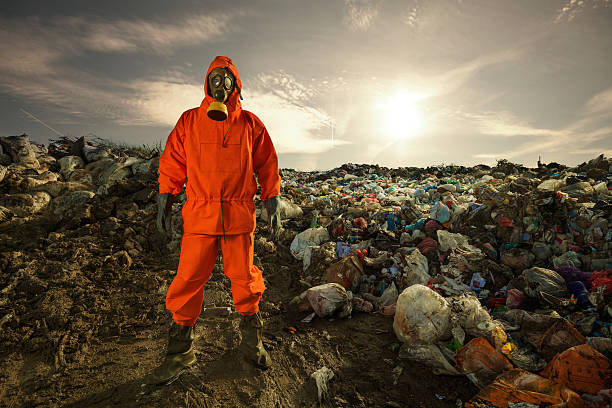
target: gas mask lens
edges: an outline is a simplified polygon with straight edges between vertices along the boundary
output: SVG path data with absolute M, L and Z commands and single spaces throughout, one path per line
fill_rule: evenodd
M 221 84 L 221 75 L 216 75 L 212 78 L 211 82 L 213 87 L 218 88 Z
M 231 77 L 227 76 L 223 78 L 219 73 L 211 78 L 211 83 L 214 88 L 219 88 L 223 82 L 223 84 L 224 90 L 228 91 L 232 90 L 233 86 L 233 81 Z
M 233 86 L 233 82 L 231 77 L 225 77 L 224 82 L 224 87 L 227 91 L 231 90 Z

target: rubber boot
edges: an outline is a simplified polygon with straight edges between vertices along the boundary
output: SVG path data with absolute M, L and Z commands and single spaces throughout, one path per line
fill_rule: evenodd
M 173 321 L 170 327 L 166 357 L 162 364 L 153 371 L 150 377 L 149 384 L 159 384 L 173 382 L 179 375 L 183 368 L 190 366 L 196 362 L 196 356 L 192 344 L 194 337 L 194 326 L 182 326 Z
M 249 316 L 242 316 L 242 318 L 239 325 L 242 336 L 242 341 L 238 349 L 243 353 L 247 360 L 259 368 L 266 369 L 270 367 L 271 363 L 270 356 L 264 348 L 262 340 L 263 338 L 263 320 L 259 312 Z

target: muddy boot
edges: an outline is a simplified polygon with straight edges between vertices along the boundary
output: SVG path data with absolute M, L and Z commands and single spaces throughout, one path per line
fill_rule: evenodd
M 195 353 L 192 344 L 194 337 L 194 326 L 186 326 L 178 325 L 173 320 L 169 332 L 169 337 L 167 351 L 165 359 L 160 366 L 153 371 L 148 382 L 151 384 L 159 384 L 171 382 L 177 378 L 183 368 L 190 366 L 196 362 Z
M 259 312 L 250 316 L 242 316 L 239 326 L 242 334 L 242 341 L 238 349 L 243 353 L 247 360 L 257 366 L 258 368 L 265 369 L 270 368 L 271 360 L 266 350 L 264 349 L 262 341 L 263 337 L 263 320 Z

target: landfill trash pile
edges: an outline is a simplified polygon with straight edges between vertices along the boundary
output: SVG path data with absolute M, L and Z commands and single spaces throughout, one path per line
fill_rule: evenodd
M 167 288 L 176 272 L 182 231 L 181 212 L 185 190 L 174 201 L 171 236 L 163 237 L 155 229 L 158 155 L 147 149 L 123 148 L 83 138 L 54 141 L 47 148 L 22 136 L 0 137 L 0 365 L 12 368 L 0 380 L 0 401 L 8 405 L 79 406 L 319 406 L 508 406 L 508 400 L 516 406 L 605 406 L 611 399 L 612 315 L 612 161 L 602 155 L 573 168 L 554 163 L 531 168 L 501 160 L 494 166 L 452 166 L 395 168 L 350 164 L 328 171 L 303 172 L 282 168 L 281 205 L 283 229 L 277 242 L 268 239 L 265 209 L 256 197 L 255 264 L 263 271 L 267 289 L 259 307 L 266 322 L 265 343 L 273 358 L 273 368 L 263 375 L 240 363 L 233 351 L 239 342 L 238 321 L 232 305 L 231 288 L 219 258 L 206 288 L 204 308 L 195 329 L 199 364 L 167 388 L 143 389 L 140 380 L 159 362 L 169 320 L 164 304 Z
M 332 316 L 332 311 L 340 309 L 339 318 L 352 308 L 344 303 L 351 298 L 353 311 L 394 315 L 393 328 L 401 344 L 400 357 L 429 365 L 437 373 L 465 375 L 482 391 L 466 405 L 507 406 L 507 400 L 536 404 L 551 403 L 577 406 L 611 404 L 612 372 L 609 359 L 612 355 L 612 161 L 602 155 L 574 168 L 553 164 L 531 169 L 502 160 L 494 167 L 449 167 L 421 169 L 393 169 L 348 164 L 328 172 L 304 173 L 285 171 L 283 175 L 284 195 L 303 209 L 300 218 L 310 220 L 309 228 L 296 235 L 291 245 L 292 254 L 304 263 L 302 281 L 311 287 L 292 302 L 304 310 L 315 310 L 307 318 Z M 328 306 L 310 294 L 319 290 Z M 345 290 L 327 293 L 330 283 Z M 533 385 L 521 390 L 525 375 Z M 540 386 L 547 390 L 544 397 L 535 392 Z M 507 371 L 514 373 L 510 382 Z

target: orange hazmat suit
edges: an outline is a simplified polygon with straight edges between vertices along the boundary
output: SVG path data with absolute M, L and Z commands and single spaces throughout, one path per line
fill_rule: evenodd
M 280 180 L 277 155 L 270 137 L 263 123 L 252 113 L 242 109 L 239 98 L 242 84 L 235 65 L 229 57 L 218 56 L 211 63 L 206 74 L 205 97 L 199 107 L 187 110 L 181 116 L 169 136 L 159 162 L 159 193 L 179 194 L 187 178 L 186 200 L 182 209 L 183 232 L 178 270 L 166 295 L 166 306 L 173 314 L 174 322 L 188 326 L 193 325 L 201 311 L 204 287 L 210 276 L 220 242 L 225 273 L 231 281 L 234 304 L 239 314 L 248 315 L 259 312 L 258 305 L 265 288 L 261 272 L 253 263 L 253 249 L 255 222 L 255 207 L 253 199 L 257 189 L 257 180 L 261 186 L 261 201 L 280 194 Z M 222 122 L 210 119 L 205 112 L 213 100 L 208 91 L 208 77 L 212 69 L 226 67 L 235 77 L 236 87 L 226 102 L 228 113 L 227 120 Z

